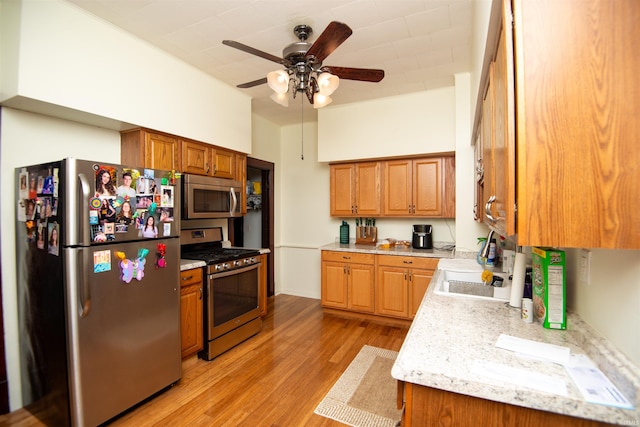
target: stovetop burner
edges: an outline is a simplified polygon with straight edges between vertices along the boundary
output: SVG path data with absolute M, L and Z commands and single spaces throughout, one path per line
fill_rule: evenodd
M 203 249 L 192 251 L 187 250 L 182 252 L 181 257 L 187 259 L 201 260 L 207 262 L 207 264 L 213 264 L 221 262 L 230 261 L 252 256 L 259 255 L 259 251 L 251 249 L 231 248 L 212 248 L 208 249 Z
M 256 249 L 236 248 L 222 247 L 223 236 L 221 227 L 211 227 L 209 228 L 185 229 L 181 230 L 181 258 L 185 259 L 198 260 L 206 262 L 208 272 L 221 272 L 240 268 L 253 265 L 259 263 L 260 250 Z

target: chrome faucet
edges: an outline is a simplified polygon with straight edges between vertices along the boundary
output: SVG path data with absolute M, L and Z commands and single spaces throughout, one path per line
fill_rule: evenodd
M 490 230 L 489 234 L 486 240 L 485 245 L 482 250 L 480 254 L 481 259 L 482 258 L 488 258 L 490 249 L 490 245 L 491 239 L 492 239 L 494 234 L 494 230 Z

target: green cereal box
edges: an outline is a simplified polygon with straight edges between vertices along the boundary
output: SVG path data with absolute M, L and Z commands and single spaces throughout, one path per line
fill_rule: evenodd
M 551 329 L 566 329 L 566 260 L 564 251 L 548 248 L 532 247 L 533 298 L 534 316 L 541 321 L 544 328 Z

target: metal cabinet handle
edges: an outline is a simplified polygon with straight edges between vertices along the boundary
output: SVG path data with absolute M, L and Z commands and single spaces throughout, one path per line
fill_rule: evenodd
M 199 299 L 202 300 L 203 296 L 203 290 L 201 286 L 199 289 Z
M 185 277 L 181 277 L 181 280 L 184 281 L 188 281 L 192 279 L 193 279 L 194 276 L 192 274 L 191 276 Z
M 351 257 L 349 256 L 343 256 L 343 259 L 351 259 Z
M 494 223 L 498 220 L 492 216 L 491 213 L 491 209 L 492 205 L 496 200 L 496 196 L 492 195 L 488 200 L 486 204 L 485 205 L 485 215 L 489 221 L 493 222 Z
M 413 262 L 414 261 L 404 260 L 403 259 L 403 263 L 408 264 L 412 264 Z

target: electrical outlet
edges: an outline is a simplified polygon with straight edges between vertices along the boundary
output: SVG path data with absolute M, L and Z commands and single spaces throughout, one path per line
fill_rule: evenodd
M 579 280 L 587 285 L 591 284 L 590 283 L 590 273 L 591 255 L 591 251 L 586 249 L 582 249 L 580 255 L 580 267 Z

